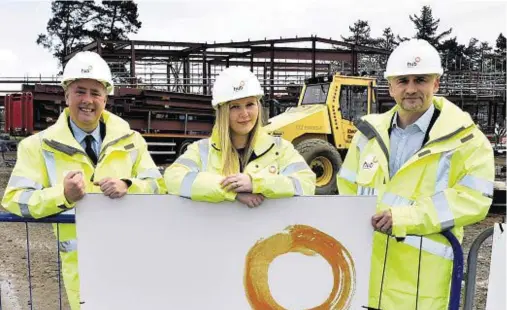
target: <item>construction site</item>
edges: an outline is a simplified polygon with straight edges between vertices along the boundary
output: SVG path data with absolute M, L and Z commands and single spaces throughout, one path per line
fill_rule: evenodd
M 306 95 L 301 92 L 306 84 L 341 84 L 341 95 L 354 85 L 362 87 L 353 89 L 354 99 L 350 95 L 338 97 L 336 106 L 341 112 L 329 110 L 327 118 L 336 123 L 337 130 L 330 132 L 308 130 L 288 139 L 295 144 L 317 135 L 339 151 L 339 160 L 309 158 L 308 162 L 317 174 L 319 187 L 334 187 L 333 177 L 345 155 L 353 128 L 353 121 L 365 114 L 383 112 L 394 106 L 394 101 L 389 94 L 387 82 L 383 77 L 388 51 L 377 48 L 355 45 L 340 41 L 313 36 L 311 37 L 268 39 L 221 43 L 136 41 L 93 41 L 80 50 L 97 52 L 107 61 L 112 70 L 115 83 L 114 93 L 108 99 L 107 109 L 128 121 L 132 129 L 139 131 L 148 142 L 150 152 L 157 164 L 162 166 L 169 164 L 185 151 L 187 146 L 198 139 L 209 136 L 214 120 L 214 111 L 211 105 L 211 88 L 217 75 L 227 66 L 245 66 L 255 73 L 264 88 L 264 123 L 274 130 L 279 130 L 268 123 L 270 119 L 297 105 L 303 97 L 316 90 L 308 86 Z M 505 162 L 505 108 L 506 88 L 505 71 L 448 71 L 442 76 L 438 96 L 444 96 L 468 112 L 494 145 L 500 162 Z M 24 137 L 44 129 L 53 124 L 65 106 L 63 91 L 57 78 L 0 78 L 0 83 L 15 83 L 22 84 L 20 92 L 6 95 L 0 99 L 4 104 L 3 130 L 14 139 Z M 313 99 L 305 99 L 304 104 L 325 104 L 327 93 L 323 90 L 321 94 L 312 94 Z M 498 168 L 498 181 L 505 180 L 505 166 Z M 305 125 L 305 120 L 293 120 L 293 125 L 299 128 Z M 64 58 L 66 62 L 79 51 L 75 51 Z M 320 193 L 327 194 L 332 192 L 328 189 Z
M 326 141 L 326 153 L 309 153 L 305 158 L 317 176 L 317 194 L 336 194 L 336 175 L 355 131 L 353 122 L 365 114 L 385 112 L 396 104 L 389 93 L 387 80 L 382 77 L 390 51 L 316 36 L 303 37 L 222 42 L 110 41 L 95 41 L 65 56 L 66 62 L 81 50 L 97 52 L 106 60 L 112 70 L 115 83 L 114 93 L 109 95 L 106 109 L 128 121 L 132 129 L 140 132 L 148 143 L 149 152 L 161 170 L 179 157 L 192 142 L 210 135 L 215 116 L 211 103 L 211 91 L 214 80 L 223 69 L 230 66 L 245 66 L 255 73 L 264 89 L 264 124 L 275 133 L 285 134 L 291 125 L 299 133 L 288 138 L 296 147 L 311 140 Z M 468 227 L 465 242 L 466 247 L 480 231 L 501 219 L 505 213 L 506 147 L 505 125 L 506 113 L 506 71 L 495 66 L 492 70 L 470 71 L 446 67 L 437 96 L 444 96 L 470 114 L 474 121 L 488 137 L 495 151 L 496 178 L 492 212 L 484 222 Z M 0 78 L 0 84 L 20 84 L 19 91 L 0 90 L 2 141 L 1 186 L 3 194 L 10 172 L 16 160 L 16 147 L 19 141 L 54 124 L 66 105 L 59 77 Z M 9 245 L 1 250 L 16 254 L 0 261 L 1 299 L 7 309 L 25 308 L 28 298 L 25 265 L 19 266 L 19 259 L 26 259 L 23 253 L 24 241 L 13 236 L 24 234 L 24 224 L 1 224 L 12 225 L 10 229 L 1 229 L 0 244 Z M 35 251 L 31 261 L 39 265 L 38 271 L 34 271 L 34 300 L 38 300 L 40 309 L 58 308 L 56 301 L 43 297 L 49 291 L 58 294 L 58 278 L 52 265 L 57 261 L 56 249 L 48 241 L 52 236 L 48 227 L 33 227 L 30 238 Z M 275 118 L 299 105 L 322 105 L 319 118 L 326 118 L 333 129 L 329 132 L 318 128 L 312 119 L 294 119 L 283 124 Z M 483 264 L 478 286 L 479 304 L 484 301 L 484 294 L 487 287 L 488 266 Z M 331 103 L 328 97 L 336 87 L 341 89 Z M 482 260 L 489 261 L 489 253 L 483 253 Z

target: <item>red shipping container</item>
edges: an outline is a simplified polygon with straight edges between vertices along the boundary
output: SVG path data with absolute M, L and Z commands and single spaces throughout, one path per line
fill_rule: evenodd
M 32 93 L 23 93 L 19 94 L 13 94 L 5 96 L 4 102 L 5 116 L 5 132 L 6 132 L 12 135 L 28 135 L 33 133 L 33 97 Z

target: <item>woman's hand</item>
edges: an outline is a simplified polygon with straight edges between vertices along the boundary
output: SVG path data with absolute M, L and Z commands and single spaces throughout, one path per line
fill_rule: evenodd
M 238 193 L 236 197 L 236 200 L 246 205 L 250 208 L 258 207 L 264 200 L 264 196 L 260 194 L 242 193 Z
M 253 188 L 252 187 L 252 182 L 250 176 L 246 174 L 240 173 L 239 174 L 231 175 L 226 177 L 221 181 L 221 185 L 224 190 L 229 191 L 233 191 L 237 193 L 252 193 Z

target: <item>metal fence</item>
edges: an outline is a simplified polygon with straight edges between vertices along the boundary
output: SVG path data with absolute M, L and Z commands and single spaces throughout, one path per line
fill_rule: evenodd
M 9 213 L 0 213 L 0 223 L 23 223 L 25 227 L 26 237 L 26 252 L 27 274 L 27 279 L 28 287 L 20 288 L 20 290 L 28 290 L 28 299 L 26 307 L 21 308 L 24 309 L 42 309 L 41 306 L 34 303 L 33 291 L 32 258 L 32 253 L 30 245 L 30 228 L 29 223 L 44 223 L 55 224 L 56 228 L 55 232 L 56 236 L 55 240 L 57 252 L 56 256 L 57 264 L 58 294 L 58 309 L 63 309 L 62 293 L 63 285 L 61 279 L 61 267 L 59 251 L 60 253 L 60 244 L 57 240 L 59 239 L 59 224 L 70 224 L 75 223 L 75 218 L 73 214 L 62 214 L 41 219 L 33 219 L 20 217 Z M 5 292 L 0 291 L 0 310 L 6 309 L 5 301 L 1 300 L 3 295 L 5 298 Z
M 464 302 L 463 310 L 470 310 L 474 309 L 476 288 L 477 272 L 479 253 L 483 245 L 486 240 L 494 235 L 494 226 L 488 228 L 483 231 L 477 236 L 473 242 L 469 251 L 467 265 L 465 281 Z M 505 224 L 500 223 L 499 228 L 503 232 Z

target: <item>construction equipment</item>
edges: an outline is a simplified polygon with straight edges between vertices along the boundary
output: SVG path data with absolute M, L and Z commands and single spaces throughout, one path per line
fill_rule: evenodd
M 347 76 L 336 74 L 332 76 L 324 76 L 307 79 L 301 93 L 297 107 L 287 109 L 284 113 L 271 118 L 265 128 L 274 135 L 278 135 L 293 143 L 295 147 L 305 159 L 317 176 L 317 184 L 316 193 L 322 195 L 336 193 L 336 177 L 354 134 L 357 130 L 354 125 L 354 121 L 367 114 L 377 112 L 375 89 L 376 89 L 376 79 L 367 77 Z

